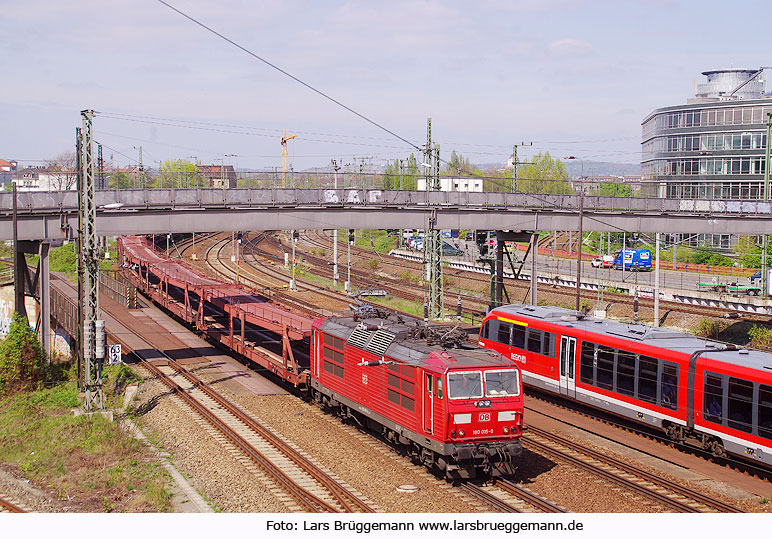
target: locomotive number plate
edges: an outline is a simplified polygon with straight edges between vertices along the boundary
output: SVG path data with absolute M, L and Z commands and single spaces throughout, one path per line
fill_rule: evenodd
M 367 374 L 362 374 L 362 385 L 368 385 L 368 378 Z
M 480 413 L 478 416 L 478 420 L 481 422 L 486 422 L 491 420 L 491 415 L 488 411 L 484 413 Z

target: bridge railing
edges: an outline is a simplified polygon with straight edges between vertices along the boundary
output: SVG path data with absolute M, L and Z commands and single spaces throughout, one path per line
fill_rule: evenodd
M 196 189 L 99 190 L 95 195 L 98 211 L 129 211 L 133 209 L 244 208 L 263 207 L 342 207 L 427 206 L 432 208 L 457 207 L 504 210 L 508 209 L 559 210 L 575 212 L 579 209 L 579 195 L 573 194 L 506 193 L 486 192 L 409 191 L 353 188 L 343 189 L 266 189 L 244 188 L 230 189 L 206 188 Z M 655 198 L 584 196 L 584 210 L 593 213 L 648 213 L 723 215 L 770 215 L 771 209 L 769 202 L 726 200 L 677 200 Z M 77 211 L 77 193 L 73 191 L 53 191 L 49 192 L 17 192 L 17 205 L 19 213 L 57 212 L 70 213 Z M 13 193 L 0 193 L 0 212 L 10 212 L 13 204 Z

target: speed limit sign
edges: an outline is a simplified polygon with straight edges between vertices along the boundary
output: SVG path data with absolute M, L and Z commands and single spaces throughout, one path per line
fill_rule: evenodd
M 121 344 L 116 344 L 114 345 L 109 345 L 109 364 L 116 364 L 122 362 L 122 353 Z

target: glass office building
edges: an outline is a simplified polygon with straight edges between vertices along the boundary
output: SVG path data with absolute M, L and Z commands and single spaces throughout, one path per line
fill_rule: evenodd
M 687 104 L 656 109 L 642 121 L 642 195 L 678 199 L 721 199 L 754 200 L 763 198 L 767 113 L 772 111 L 772 96 L 765 94 L 763 70 L 732 69 L 703 72 L 708 81 L 696 85 L 694 98 L 687 100 Z M 729 247 L 729 236 L 705 237 L 696 242 L 725 248 Z

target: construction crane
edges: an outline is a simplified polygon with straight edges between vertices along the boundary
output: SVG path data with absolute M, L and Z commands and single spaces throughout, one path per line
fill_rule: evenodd
M 284 130 L 283 135 L 281 139 L 282 153 L 282 182 L 281 187 L 284 188 L 285 186 L 285 177 L 287 166 L 287 154 L 288 156 L 287 147 L 287 141 L 296 138 L 297 134 L 293 134 L 287 137 L 286 130 Z

